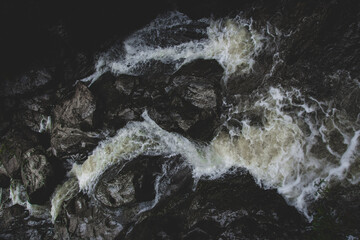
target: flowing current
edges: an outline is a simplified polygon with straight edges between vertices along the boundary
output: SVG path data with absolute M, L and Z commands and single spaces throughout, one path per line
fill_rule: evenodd
M 319 191 L 323 184 L 330 184 L 335 181 L 344 181 L 354 184 L 360 182 L 359 165 L 360 160 L 359 147 L 360 126 L 358 121 L 349 121 L 345 112 L 333 108 L 331 102 L 321 102 L 310 96 L 306 96 L 298 89 L 275 86 L 253 95 L 253 102 L 234 101 L 228 113 L 224 114 L 227 119 L 224 123 L 224 127 L 209 144 L 199 144 L 188 139 L 179 134 L 165 131 L 156 124 L 145 111 L 141 122 L 130 122 L 113 137 L 101 142 L 82 165 L 75 164 L 69 174 L 70 178 L 64 185 L 59 187 L 53 197 L 51 213 L 54 221 L 60 210 L 62 203 L 73 196 L 79 190 L 92 194 L 99 178 L 108 168 L 122 161 L 133 159 L 140 155 L 182 155 L 192 167 L 194 178 L 204 177 L 217 178 L 234 167 L 245 168 L 253 175 L 258 184 L 265 188 L 275 188 L 286 200 L 289 204 L 294 206 L 311 220 L 311 215 L 308 210 L 309 204 L 319 197 Z M 175 71 L 185 63 L 200 58 L 217 60 L 224 69 L 224 82 L 233 74 L 247 74 L 251 72 L 257 55 L 266 48 L 266 43 L 269 39 L 264 32 L 252 29 L 252 22 L 239 17 L 214 21 L 206 19 L 193 21 L 180 13 L 174 12 L 157 19 L 128 38 L 121 47 L 115 47 L 99 58 L 96 73 L 82 81 L 93 82 L 107 70 L 119 74 L 141 75 L 151 70 L 151 61 L 159 61 L 169 65 L 171 71 Z M 192 32 L 196 39 L 176 37 L 185 31 L 189 31 L 190 26 L 195 26 Z M 250 117 L 236 118 L 240 115 L 247 116 L 255 115 L 259 120 L 255 125 Z M 239 124 L 230 124 L 236 120 Z

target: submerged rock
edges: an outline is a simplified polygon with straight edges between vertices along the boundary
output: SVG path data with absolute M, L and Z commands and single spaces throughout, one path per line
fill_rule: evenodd
M 60 215 L 55 223 L 55 239 L 97 239 L 95 238 L 104 239 L 114 239 L 114 237 L 120 233 L 123 228 L 121 224 L 119 223 L 105 211 L 97 206 L 86 195 L 79 193 L 76 197 L 69 201 L 66 206 L 65 212 Z

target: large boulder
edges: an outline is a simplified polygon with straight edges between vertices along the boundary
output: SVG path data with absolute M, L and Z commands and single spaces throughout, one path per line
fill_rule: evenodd
M 154 104 L 154 107 L 149 111 L 149 115 L 162 127 L 170 131 L 178 131 L 196 140 L 205 141 L 209 141 L 213 138 L 216 131 L 220 124 L 220 112 L 222 100 L 221 79 L 223 71 L 222 67 L 215 61 L 211 60 L 197 60 L 183 66 L 170 78 L 170 82 L 165 89 L 165 95 L 164 104 Z
M 54 111 L 54 120 L 57 125 L 71 127 L 75 127 L 85 129 L 89 129 L 94 127 L 94 115 L 96 108 L 96 102 L 94 97 L 89 89 L 82 83 L 78 83 L 75 88 L 75 92 L 65 99 L 59 104 L 55 106 Z
M 118 237 L 120 239 L 233 239 L 237 238 L 244 239 L 302 239 L 308 234 L 306 230 L 307 224 L 304 219 L 295 208 L 288 206 L 284 199 L 273 190 L 263 190 L 254 181 L 250 174 L 243 170 L 239 169 L 218 179 L 200 179 L 195 190 L 189 189 L 174 193 L 150 211 L 143 213 L 135 224 L 124 229 Z
M 54 232 L 53 230 L 53 226 L 50 220 L 46 219 L 37 218 L 30 215 L 28 210 L 24 207 L 16 204 L 2 209 L 2 212 L 0 224 L 0 238 L 5 240 L 20 239 L 41 239 L 48 240 L 53 239 Z
M 54 155 L 58 157 L 68 157 L 73 154 L 80 153 L 86 153 L 94 148 L 99 140 L 98 134 L 89 130 L 95 129 L 95 117 L 96 103 L 95 98 L 89 89 L 83 83 L 78 83 L 76 86 L 75 91 L 61 101 L 53 110 L 53 120 L 54 118 L 53 128 L 51 132 L 51 138 L 50 142 Z
M 181 133 L 196 140 L 205 141 L 210 141 L 213 137 L 220 124 L 219 120 L 222 101 L 222 90 L 221 81 L 223 70 L 221 66 L 214 60 L 196 60 L 183 66 L 175 73 L 171 75 L 147 75 L 137 77 L 125 75 L 116 76 L 109 72 L 101 76 L 90 88 L 98 100 L 98 115 L 105 127 L 112 128 L 116 130 L 124 126 L 128 121 L 141 120 L 141 113 L 147 109 L 151 118 L 164 129 Z
M 9 176 L 12 178 L 21 178 L 20 170 L 21 166 L 23 160 L 22 155 L 26 150 L 30 148 L 40 144 L 41 140 L 39 134 L 30 130 L 26 128 L 21 128 L 17 129 L 13 129 L 7 132 L 5 136 L 2 137 L 0 145 L 0 159 Z
M 83 153 L 87 153 L 96 147 L 99 140 L 99 138 L 97 134 L 93 132 L 86 132 L 79 130 L 81 129 L 67 127 L 63 127 L 56 125 L 52 131 L 51 138 L 51 143 L 52 151 L 55 156 L 60 157 L 66 158 L 74 154 Z
M 32 203 L 41 204 L 48 200 L 50 195 L 52 191 L 51 187 L 52 187 L 54 180 L 54 171 L 53 167 L 45 155 L 44 151 L 39 148 L 32 148 L 23 153 L 23 162 L 21 168 L 21 173 L 22 181 L 25 187 L 29 197 L 29 201 Z
M 121 224 L 117 221 L 115 217 L 108 214 L 104 209 L 100 208 L 86 195 L 82 193 L 80 193 L 66 203 L 66 208 L 58 217 L 55 223 L 55 239 L 113 239 L 120 233 L 123 228 Z
M 153 205 L 161 204 L 167 201 L 174 194 L 179 194 L 191 191 L 192 183 L 192 177 L 191 170 L 180 156 L 176 156 L 167 158 L 162 156 L 141 156 L 132 160 L 113 166 L 102 174 L 95 188 L 95 192 L 89 196 L 82 193 L 78 194 L 63 204 L 63 209 L 58 216 L 55 223 L 56 234 L 58 239 L 70 239 L 97 238 L 114 239 L 118 236 L 125 226 L 131 226 L 138 218 L 141 212 L 151 211 Z
M 133 184 L 134 175 L 131 173 L 122 174 L 116 178 L 105 182 L 102 181 L 96 192 L 96 198 L 102 203 L 107 206 L 112 207 L 118 207 L 125 204 L 131 203 L 135 201 L 135 188 Z
M 162 172 L 161 166 L 164 161 L 164 158 L 156 156 L 155 157 L 147 156 L 142 156 L 120 165 L 112 168 L 103 175 L 98 184 L 95 191 L 95 196 L 100 202 L 109 207 L 119 207 L 126 204 L 144 202 L 153 200 L 155 197 L 155 179 Z
M 116 76 L 109 72 L 107 72 L 100 77 L 93 85 L 91 85 L 90 89 L 97 98 L 97 109 L 99 120 L 105 127 L 109 128 L 113 128 L 116 130 L 122 127 L 129 121 L 136 120 L 140 120 L 140 116 L 142 112 L 137 109 L 134 109 L 133 103 L 134 99 L 133 92 L 135 90 L 135 86 L 139 85 L 139 78 L 137 77 L 125 75 Z

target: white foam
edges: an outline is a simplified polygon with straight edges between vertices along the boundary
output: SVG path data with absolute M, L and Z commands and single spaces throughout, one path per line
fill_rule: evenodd
M 220 19 L 215 21 L 208 19 L 202 19 L 198 21 L 191 20 L 184 14 L 177 12 L 170 12 L 170 13 L 160 16 L 144 28 L 134 33 L 126 39 L 121 47 L 117 46 L 113 47 L 110 51 L 102 55 L 96 65 L 96 71 L 93 75 L 81 80 L 93 82 L 106 71 L 111 71 L 116 74 L 121 74 L 140 75 L 149 70 L 149 62 L 153 60 L 162 62 L 171 66 L 172 71 L 176 71 L 180 66 L 195 59 L 216 59 L 225 70 L 225 78 L 233 74 L 238 74 L 249 73 L 252 69 L 255 62 L 255 58 L 263 48 L 265 39 L 264 34 L 253 29 L 251 20 L 245 20 L 238 16 L 231 19 Z M 206 27 L 198 27 L 196 31 L 206 37 L 195 40 L 178 38 L 182 36 L 195 25 L 208 26 Z
M 39 132 L 41 133 L 46 132 L 50 132 L 52 127 L 52 125 L 51 116 L 46 116 L 48 117 L 43 116 L 40 122 Z
M 230 132 L 220 132 L 209 145 L 200 145 L 189 140 L 178 134 L 168 132 L 162 129 L 144 112 L 143 116 L 144 122 L 130 122 L 113 137 L 101 143 L 82 165 L 75 164 L 70 172 L 78 181 L 80 190 L 91 193 L 102 173 L 111 166 L 124 160 L 130 160 L 142 154 L 153 155 L 166 155 L 181 154 L 193 168 L 194 177 L 208 176 L 216 178 L 234 166 L 246 168 L 255 178 L 258 184 L 266 188 L 276 188 L 290 204 L 296 207 L 311 220 L 311 216 L 307 210 L 308 205 L 319 196 L 317 183 L 325 179 L 325 183 L 347 179 L 357 183 L 360 178 L 358 171 L 351 171 L 359 164 L 359 127 L 355 124 L 344 120 L 338 112 L 328 107 L 326 103 L 322 103 L 310 99 L 306 101 L 299 90 L 285 91 L 279 88 L 270 88 L 267 94 L 260 98 L 251 105 L 240 105 L 234 107 L 233 112 L 242 112 L 251 111 L 262 115 L 262 126 L 252 125 L 250 121 L 245 119 L 241 121 L 242 129 L 230 127 Z M 334 154 L 325 146 L 330 146 L 330 131 L 340 131 L 345 140 L 346 151 Z M 283 108 L 292 109 L 286 112 Z

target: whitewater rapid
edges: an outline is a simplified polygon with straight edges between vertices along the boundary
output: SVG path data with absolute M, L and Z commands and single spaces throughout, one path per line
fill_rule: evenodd
M 259 185 L 265 188 L 277 189 L 289 204 L 295 207 L 311 221 L 311 213 L 308 209 L 311 203 L 318 198 L 320 189 L 337 181 L 345 181 L 352 184 L 360 183 L 360 160 L 359 147 L 360 127 L 358 121 L 350 121 L 346 113 L 333 107 L 331 102 L 321 102 L 310 96 L 305 96 L 299 89 L 277 86 L 268 88 L 249 97 L 252 101 L 232 101 L 229 113 L 225 113 L 225 121 L 222 129 L 209 144 L 201 144 L 190 140 L 177 133 L 167 132 L 156 124 L 145 111 L 141 122 L 130 122 L 113 137 L 101 142 L 83 164 L 74 164 L 69 174 L 69 180 L 57 189 L 52 199 L 51 215 L 54 222 L 64 201 L 70 200 L 79 190 L 92 195 L 100 177 L 107 169 L 116 164 L 133 159 L 141 155 L 161 155 L 166 156 L 181 155 L 191 167 L 195 180 L 205 176 L 209 178 L 217 178 L 234 167 L 244 168 L 249 171 Z M 178 12 L 171 12 L 158 18 L 144 28 L 132 34 L 120 47 L 116 46 L 99 57 L 95 73 L 82 81 L 93 83 L 105 72 L 110 71 L 116 74 L 144 75 L 153 68 L 152 61 L 159 61 L 168 65 L 172 73 L 184 64 L 195 59 L 216 59 L 224 69 L 224 81 L 234 74 L 250 74 L 258 55 L 265 50 L 269 35 L 265 31 L 253 29 L 251 20 L 245 20 L 239 17 L 216 20 L 202 19 L 195 21 Z M 188 31 L 191 26 L 197 26 L 191 33 L 198 34 L 198 39 L 178 38 L 176 36 Z M 276 64 L 282 61 L 277 52 L 270 76 Z M 254 123 L 250 116 L 255 116 L 258 120 Z
M 148 25 L 142 29 L 137 31 L 128 37 L 120 46 L 116 45 L 100 56 L 96 64 L 96 70 L 94 74 L 86 78 L 81 81 L 93 83 L 104 73 L 110 71 L 115 74 L 142 75 L 149 73 L 152 69 L 152 62 L 157 61 L 167 65 L 167 67 L 172 73 L 179 69 L 182 65 L 197 59 L 216 59 L 224 69 L 224 77 L 225 81 L 230 75 L 248 73 L 252 71 L 256 56 L 262 51 L 267 40 L 263 31 L 258 31 L 254 29 L 252 20 L 243 19 L 239 16 L 232 18 L 214 20 L 208 19 L 192 20 L 185 15 L 179 12 L 171 12 L 160 16 Z M 177 37 L 191 33 L 194 35 L 199 35 L 199 39 L 195 39 L 183 37 Z M 196 30 L 192 29 L 195 25 Z
M 110 167 L 122 161 L 133 159 L 140 155 L 180 155 L 184 157 L 192 168 L 194 178 L 205 176 L 212 178 L 217 178 L 234 166 L 247 169 L 254 177 L 258 184 L 265 188 L 275 188 L 286 199 L 289 204 L 294 206 L 306 216 L 311 219 L 307 209 L 310 203 L 318 198 L 319 183 L 328 184 L 333 181 L 348 179 L 354 183 L 360 182 L 359 167 L 359 142 L 360 128 L 356 124 L 346 121 L 341 114 L 335 109 L 328 108 L 328 104 L 319 102 L 314 99 L 307 102 L 298 89 L 287 91 L 280 88 L 271 88 L 252 105 L 237 105 L 229 115 L 229 119 L 240 112 L 257 114 L 262 117 L 261 124 L 252 125 L 250 121 L 244 118 L 241 122 L 241 128 L 226 125 L 229 131 L 222 131 L 208 144 L 200 144 L 192 141 L 176 133 L 167 132 L 161 128 L 144 112 L 142 116 L 145 121 L 139 122 L 131 122 L 118 131 L 117 135 L 101 143 L 82 165 L 75 164 L 71 170 L 72 184 L 64 186 L 66 191 L 70 189 L 79 190 L 92 194 L 99 177 Z M 342 142 L 346 147 L 343 152 L 337 152 L 336 147 L 331 144 L 330 137 L 334 131 L 343 137 Z M 53 202 L 53 218 L 57 215 L 58 206 Z M 61 196 L 69 195 L 61 192 Z M 284 108 L 291 109 L 288 113 Z

